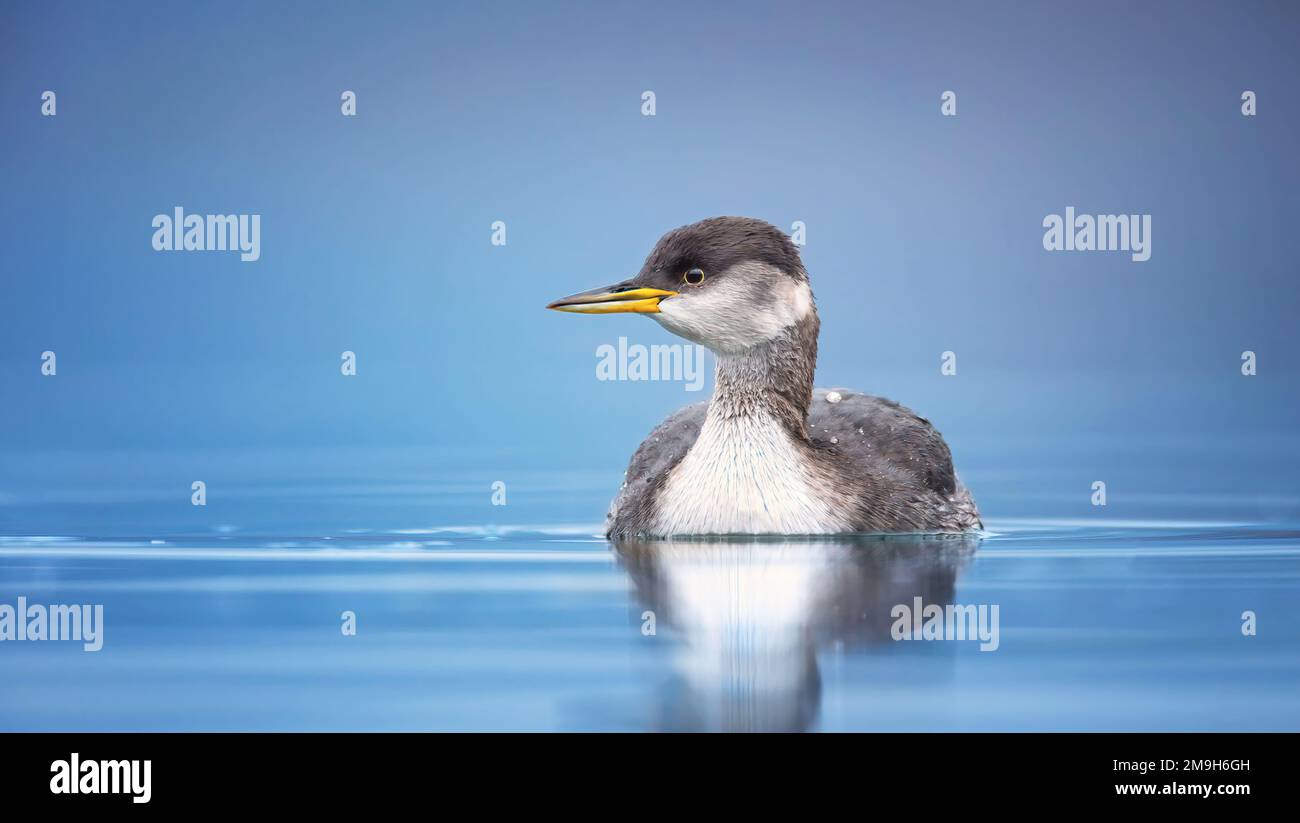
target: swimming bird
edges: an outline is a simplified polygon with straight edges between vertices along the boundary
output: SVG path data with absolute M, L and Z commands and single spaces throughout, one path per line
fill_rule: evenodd
M 974 500 L 954 472 L 949 447 L 929 421 L 891 400 L 842 389 L 813 389 L 820 321 L 807 274 L 792 240 L 770 223 L 745 217 L 714 217 L 670 231 L 659 240 L 635 278 L 553 301 L 547 308 L 585 314 L 644 313 L 675 334 L 711 350 L 717 359 L 713 397 L 677 411 L 655 428 L 631 458 L 624 483 L 608 512 L 606 526 L 610 539 L 691 535 L 748 534 L 806 535 L 875 532 L 956 532 L 983 528 Z

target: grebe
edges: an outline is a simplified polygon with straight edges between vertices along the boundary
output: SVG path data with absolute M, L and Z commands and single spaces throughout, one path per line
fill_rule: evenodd
M 675 229 L 660 239 L 637 276 L 624 282 L 562 298 L 547 306 L 560 311 L 596 314 L 627 312 L 648 314 L 669 331 L 711 350 L 718 360 L 712 399 L 679 410 L 658 426 L 632 456 L 624 482 L 607 515 L 607 535 L 613 539 L 713 534 L 767 534 L 800 535 L 876 532 L 957 532 L 983 528 L 975 503 L 954 472 L 948 446 L 929 422 L 896 402 L 844 389 L 813 389 L 819 322 L 808 278 L 794 243 L 775 226 L 749 217 L 717 217 Z

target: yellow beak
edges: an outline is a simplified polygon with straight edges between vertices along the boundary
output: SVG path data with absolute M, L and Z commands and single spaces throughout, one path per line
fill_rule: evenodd
M 677 292 L 650 288 L 606 287 L 572 295 L 550 303 L 547 308 L 565 312 L 599 314 L 624 312 L 645 313 L 658 313 L 660 301 L 678 294 Z

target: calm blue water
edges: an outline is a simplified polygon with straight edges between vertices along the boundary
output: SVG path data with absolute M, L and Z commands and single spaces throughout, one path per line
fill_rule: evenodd
M 1231 473 L 1241 442 L 1146 443 L 1129 474 L 1116 470 L 1106 507 L 1091 506 L 1090 476 L 1072 477 L 1061 455 L 1009 442 L 997 456 L 967 456 L 965 475 L 981 499 L 990 533 L 981 540 L 905 538 L 803 541 L 676 542 L 614 547 L 594 535 L 616 475 L 511 471 L 506 507 L 490 506 L 491 473 L 433 471 L 439 456 L 410 451 L 402 461 L 340 451 L 211 455 L 208 506 L 191 507 L 187 479 L 170 467 L 203 463 L 202 455 L 85 453 L 10 462 L 40 493 L 6 483 L 0 544 L 0 602 L 103 603 L 105 648 L 88 654 L 72 643 L 7 642 L 0 646 L 0 727 L 8 730 L 473 729 L 506 730 L 795 729 L 1300 729 L 1300 495 L 1286 472 L 1296 444 L 1274 442 L 1267 471 Z M 998 649 L 981 652 L 977 641 L 893 641 L 891 609 L 916 597 L 927 603 L 999 606 Z M 1195 462 L 1230 474 L 1195 473 L 1175 458 L 1196 446 Z M 1258 635 L 1243 637 L 1241 614 L 1256 612 Z M 340 632 L 343 611 L 356 612 L 357 635 Z M 1102 441 L 1071 447 L 1107 459 Z

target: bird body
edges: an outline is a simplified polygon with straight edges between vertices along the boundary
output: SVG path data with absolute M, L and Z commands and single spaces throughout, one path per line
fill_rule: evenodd
M 607 515 L 607 532 L 613 537 L 707 534 L 774 534 L 797 535 L 887 532 L 961 532 L 983 527 L 972 497 L 953 471 L 949 451 L 940 434 L 927 421 L 894 401 L 841 389 L 817 389 L 811 402 L 805 441 L 761 418 L 727 418 L 704 401 L 677 411 L 656 428 L 633 456 L 623 484 Z
M 711 400 L 679 410 L 657 427 L 633 455 L 623 485 L 607 516 L 609 537 L 744 534 L 812 535 L 866 532 L 958 532 L 982 527 L 973 499 L 954 473 L 948 445 L 928 421 L 893 401 L 845 390 L 813 390 L 819 322 L 808 279 L 793 243 L 772 225 L 746 218 L 715 218 L 675 230 L 662 238 L 634 280 L 556 301 L 550 308 L 591 313 L 629 311 L 648 314 L 677 335 L 709 347 L 717 357 L 716 386 Z
M 612 531 L 629 534 L 646 533 L 661 535 L 758 533 L 803 534 L 837 533 L 848 529 L 826 495 L 820 494 L 819 477 L 806 459 L 806 454 L 773 417 L 763 412 L 740 416 L 728 416 L 716 410 L 706 411 L 695 441 L 678 462 L 660 476 L 643 475 L 632 479 L 631 488 L 657 486 L 652 505 L 642 523 L 634 515 L 619 520 L 617 499 L 610 520 Z

